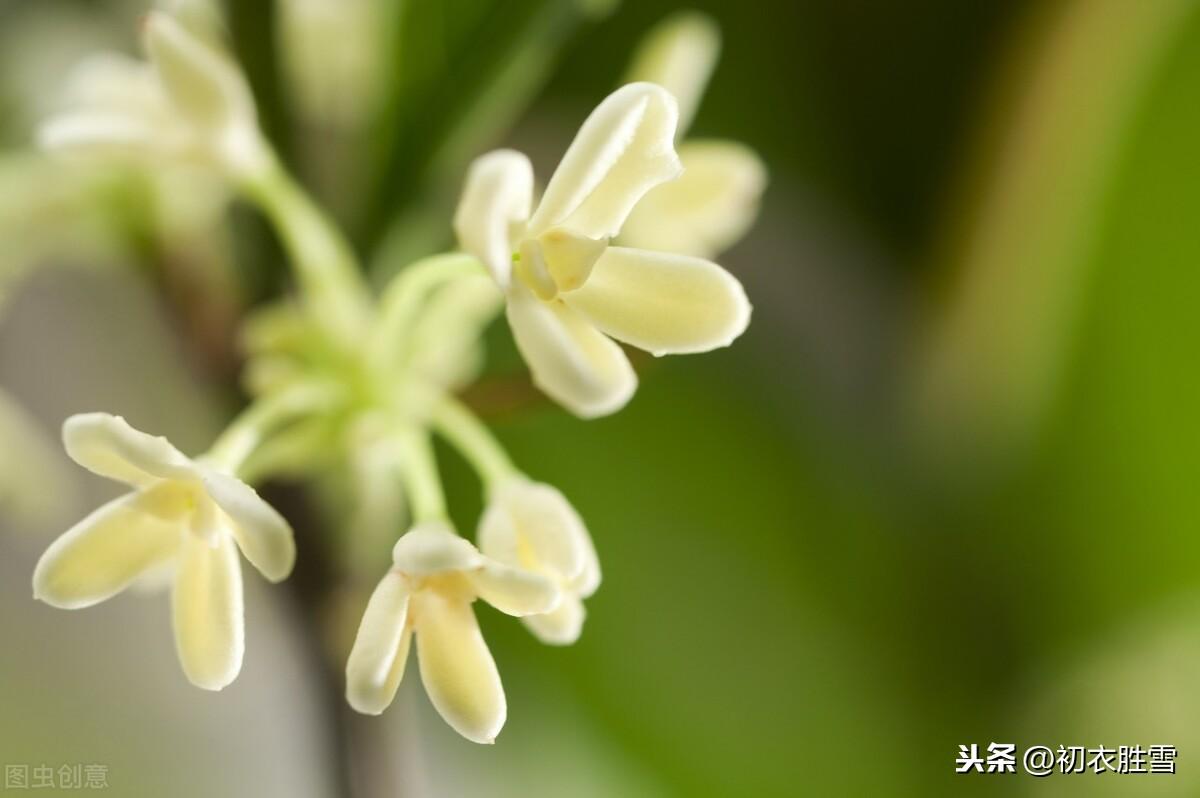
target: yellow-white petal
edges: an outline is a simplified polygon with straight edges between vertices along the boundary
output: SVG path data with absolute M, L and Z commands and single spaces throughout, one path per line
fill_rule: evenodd
M 728 345 L 745 330 L 749 322 L 751 308 L 741 284 L 730 274 L 715 263 L 696 257 L 611 246 L 596 264 L 587 283 L 578 290 L 563 295 L 563 301 L 581 316 L 612 337 L 657 355 L 701 352 Z
M 594 264 L 609 244 L 608 239 L 596 239 L 584 237 L 564 228 L 554 228 L 533 239 L 525 241 L 522 247 L 522 266 L 524 266 L 524 256 L 529 244 L 536 242 L 535 258 L 544 264 L 546 276 L 550 279 L 553 289 L 549 295 L 540 298 L 549 299 L 561 291 L 574 290 L 586 282 Z
M 145 119 L 162 116 L 165 106 L 166 98 L 150 64 L 120 53 L 103 52 L 86 57 L 74 67 L 66 78 L 64 93 L 65 104 L 75 108 L 98 111 L 103 110 L 123 113 Z
M 144 21 L 143 43 L 149 59 L 154 65 L 171 106 L 199 131 L 211 137 L 208 143 L 225 158 L 228 165 L 239 168 L 254 168 L 263 155 L 257 135 L 256 111 L 251 93 L 244 79 L 229 57 L 197 37 L 164 12 L 150 12 Z
M 539 640 L 549 645 L 570 645 L 577 641 L 580 636 L 586 615 L 586 611 L 580 598 L 571 594 L 565 594 L 559 606 L 550 613 L 525 617 L 521 620 Z
M 720 49 L 720 31 L 712 19 L 700 12 L 686 11 L 671 15 L 648 33 L 639 46 L 627 75 L 630 81 L 647 81 L 663 86 L 676 98 L 679 108 L 679 124 L 680 136 L 688 128 L 717 61 Z
M 615 237 L 633 206 L 652 188 L 678 176 L 681 170 L 674 143 L 678 114 L 675 99 L 662 87 L 648 83 L 633 83 L 620 88 L 603 101 L 585 121 L 550 180 L 529 224 L 528 236 L 536 236 L 554 227 L 565 227 L 589 238 Z
M 290 574 L 295 563 L 296 553 L 293 531 L 287 521 L 252 488 L 236 478 L 206 469 L 203 473 L 203 483 L 208 494 L 232 522 L 230 528 L 235 540 L 243 555 L 271 582 L 279 582 Z
M 227 516 L 211 498 L 197 490 L 192 492 L 194 508 L 187 516 L 187 526 L 191 534 L 199 537 L 211 545 L 216 545 L 219 539 L 231 533 L 231 524 Z
M 582 520 L 561 492 L 551 486 L 517 478 L 502 484 L 495 492 L 480 521 L 477 538 L 480 550 L 487 556 L 510 565 L 549 572 L 566 583 L 581 575 L 591 554 L 591 544 Z
M 182 143 L 179 139 L 179 127 L 169 115 L 165 97 L 150 65 L 120 54 L 102 53 L 84 59 L 66 78 L 65 107 L 70 109 L 52 117 L 39 127 L 37 137 L 41 149 L 97 155 L 144 156 L 149 151 L 161 151 Z
M 762 194 L 767 182 L 767 172 L 760 158 L 749 148 L 737 143 L 722 141 L 689 141 L 679 146 L 679 156 L 685 168 L 682 177 L 651 190 L 637 205 L 622 228 L 620 242 L 632 247 L 677 252 L 711 258 L 733 244 L 749 229 L 757 215 Z
M 550 397 L 580 417 L 591 418 L 615 412 L 625 405 L 636 391 L 637 377 L 625 354 L 617 344 L 602 334 L 587 320 L 560 301 L 545 302 L 539 299 L 518 279 L 510 284 L 507 316 L 516 343 L 531 371 L 533 382 Z
M 231 683 L 240 670 L 244 651 L 244 617 L 242 580 L 236 546 L 228 535 L 219 535 L 214 546 L 192 534 L 186 537 L 172 596 L 173 622 L 178 656 L 188 680 L 202 689 L 219 690 Z
M 195 477 L 195 470 L 190 460 L 180 452 L 163 437 L 149 435 L 133 428 L 121 417 L 103 413 L 88 413 L 71 416 L 63 425 L 63 440 L 67 454 L 77 463 L 95 474 L 136 486 L 143 486 L 160 479 L 189 479 Z
M 447 524 L 440 522 L 425 522 L 413 528 L 402 536 L 393 547 L 393 561 L 398 570 L 406 574 L 421 576 L 445 572 L 474 569 L 482 565 L 483 559 L 473 545 L 453 532 Z
M 346 696 L 349 703 L 356 711 L 366 714 L 378 715 L 391 704 L 404 672 L 412 632 L 407 623 L 409 590 L 403 576 L 393 571 L 383 578 L 371 596 L 364 614 L 346 666 Z
M 144 510 L 145 494 L 134 492 L 118 498 L 100 507 L 57 539 L 40 558 L 33 574 L 33 589 L 35 597 L 53 606 L 65 609 L 77 609 L 93 605 L 122 591 L 142 575 L 177 555 L 181 546 L 181 526 L 160 519 Z
M 225 17 L 220 3 L 213 0 L 167 0 L 157 5 L 169 12 L 181 25 L 200 40 L 214 47 L 223 47 L 224 33 L 226 26 Z
M 435 591 L 421 591 L 413 597 L 413 609 L 416 613 L 417 652 L 422 680 L 433 705 L 450 726 L 467 739 L 479 743 L 492 743 L 506 720 L 505 696 L 495 662 L 480 632 L 475 616 L 469 603 L 442 595 Z
M 170 102 L 194 124 L 213 129 L 254 119 L 254 107 L 248 87 L 226 56 L 198 38 L 166 13 L 151 11 L 144 20 L 143 43 L 148 56 L 155 67 Z
M 578 576 L 577 576 L 567 584 L 567 588 L 581 598 L 587 598 L 594 594 L 601 584 L 602 574 L 598 558 L 593 541 L 589 536 L 586 541 L 587 549 L 584 559 L 584 565 Z
M 510 150 L 498 150 L 479 157 L 470 167 L 461 199 L 454 218 L 454 228 L 463 249 L 481 260 L 501 287 L 506 287 L 509 281 L 516 234 L 522 229 L 531 212 L 533 185 L 532 167 L 526 155 Z
M 38 148 L 51 152 L 68 152 L 94 156 L 112 155 L 121 156 L 133 156 L 144 155 L 147 150 L 156 148 L 160 143 L 159 132 L 146 120 L 111 111 L 81 111 L 61 115 L 48 120 L 38 128 L 36 136 Z
M 157 564 L 141 574 L 129 585 L 128 589 L 132 594 L 145 596 L 165 592 L 173 585 L 177 568 L 177 558 L 172 557 Z
M 480 569 L 469 573 L 470 582 L 480 598 L 502 612 L 517 617 L 548 612 L 557 607 L 561 597 L 560 591 L 550 579 L 532 571 L 488 560 Z

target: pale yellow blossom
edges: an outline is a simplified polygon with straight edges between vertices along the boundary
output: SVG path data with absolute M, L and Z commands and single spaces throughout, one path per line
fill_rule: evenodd
M 114 53 L 99 54 L 80 64 L 69 82 L 67 108 L 46 121 L 39 130 L 39 143 L 47 150 L 79 152 L 100 156 L 151 157 L 169 163 L 197 163 L 235 177 L 261 172 L 271 157 L 257 128 L 257 116 L 252 94 L 240 70 L 225 52 L 192 32 L 164 12 L 150 12 L 143 22 L 142 43 L 148 57 L 147 63 Z
M 679 176 L 682 167 L 674 149 L 677 115 L 675 99 L 663 88 L 645 82 L 623 86 L 602 102 L 584 123 L 534 208 L 532 167 L 524 154 L 503 150 L 484 155 L 471 166 L 454 224 L 463 248 L 483 261 L 507 296 L 507 317 L 515 339 L 539 388 L 579 417 L 594 417 L 614 412 L 626 404 L 636 389 L 636 375 L 617 340 L 659 355 L 705 351 L 730 344 L 749 324 L 750 307 L 740 283 L 717 264 L 693 256 L 609 246 L 635 205 L 653 188 Z
M 471 604 L 479 597 L 506 614 L 521 616 L 554 611 L 562 597 L 552 582 L 541 575 L 492 560 L 456 534 L 442 521 L 425 521 L 401 537 L 393 551 L 394 566 L 372 593 L 346 666 L 347 700 L 360 713 L 379 714 L 390 705 L 403 675 L 410 646 L 415 638 L 421 677 L 431 701 L 446 722 L 467 739 L 480 743 L 492 743 L 506 720 L 506 701 L 496 664 L 480 632 Z
M 543 642 L 558 645 L 572 644 L 579 638 L 585 616 L 583 601 L 595 592 L 601 581 L 600 567 L 594 546 L 582 519 L 562 494 L 551 486 L 534 482 L 515 475 L 493 489 L 491 500 L 479 524 L 478 539 L 480 550 L 486 555 L 502 563 L 546 576 L 557 586 L 562 595 L 561 603 L 550 612 L 526 616 L 521 620 Z
M 64 425 L 63 436 L 68 456 L 94 473 L 130 485 L 134 490 L 100 507 L 56 540 L 40 558 L 33 577 L 34 596 L 53 606 L 69 610 L 87 607 L 108 599 L 148 575 L 172 569 L 172 609 L 178 656 L 189 681 L 202 688 L 217 690 L 229 684 L 240 671 L 244 647 L 243 595 L 238 550 L 269 580 L 275 583 L 289 576 L 296 558 L 292 532 L 286 521 L 249 486 L 201 460 L 189 459 L 163 438 L 136 431 L 121 418 L 98 412 L 73 416 Z

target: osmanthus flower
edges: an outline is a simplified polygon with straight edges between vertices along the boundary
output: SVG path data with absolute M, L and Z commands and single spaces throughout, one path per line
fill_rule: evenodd
M 421 678 L 435 709 L 463 737 L 478 743 L 492 743 L 506 720 L 506 701 L 496 664 L 481 634 L 471 605 L 478 597 L 509 615 L 521 616 L 554 611 L 562 597 L 552 581 L 538 574 L 509 566 L 486 557 L 442 521 L 420 522 L 398 540 L 393 551 L 394 568 L 379 582 L 368 603 L 346 667 L 347 700 L 354 709 L 365 714 L 379 714 L 391 704 L 404 672 L 410 646 L 415 639 Z
M 81 64 L 71 80 L 66 109 L 43 123 L 37 138 L 44 149 L 96 154 L 159 158 L 169 162 L 199 164 L 235 177 L 262 171 L 270 156 L 259 132 L 254 101 L 245 78 L 229 56 L 166 13 L 149 12 L 142 26 L 142 44 L 150 61 L 142 62 L 114 53 L 96 55 Z
M 707 351 L 731 343 L 749 324 L 750 307 L 740 283 L 717 264 L 694 256 L 610 246 L 634 206 L 653 188 L 679 176 L 682 168 L 673 146 L 678 114 L 675 100 L 665 89 L 648 83 L 634 83 L 618 89 L 593 111 L 568 149 L 534 209 L 532 167 L 525 155 L 504 149 L 482 156 L 470 168 L 454 224 L 462 248 L 482 260 L 506 295 L 508 321 L 536 384 L 548 395 L 582 418 L 604 415 L 620 409 L 636 390 L 636 374 L 615 339 L 658 355 Z
M 743 143 L 713 139 L 683 139 L 716 63 L 720 47 L 720 34 L 715 22 L 698 12 L 683 12 L 669 17 L 648 34 L 627 72 L 627 80 L 651 82 L 663 86 L 677 98 L 681 114 L 676 138 L 682 140 L 676 150 L 685 170 L 679 179 L 654 188 L 640 201 L 628 218 L 619 239 L 622 244 L 656 250 L 683 252 L 703 257 L 713 257 L 740 239 L 755 220 L 768 172 L 757 154 Z
M 560 604 L 551 611 L 522 618 L 523 623 L 544 643 L 569 646 L 579 638 L 585 617 L 583 599 L 590 597 L 598 588 L 601 580 L 600 568 L 594 545 L 582 520 L 561 492 L 549 485 L 533 482 L 521 476 L 512 476 L 494 488 L 478 528 L 478 545 L 484 554 L 502 563 L 543 575 L 552 581 L 563 595 Z
M 342 346 L 351 347 L 359 338 L 371 313 L 368 291 L 349 245 L 289 175 L 258 128 L 256 108 L 247 80 L 230 55 L 215 42 L 211 25 L 195 32 L 165 12 L 150 12 L 143 23 L 142 41 L 150 62 L 142 63 L 114 55 L 98 56 L 80 67 L 71 107 L 46 122 L 38 132 L 42 148 L 105 157 L 131 156 L 155 166 L 196 166 L 245 195 L 271 219 L 291 257 L 307 308 Z
M 217 691 L 230 683 L 240 671 L 244 647 L 243 589 L 238 550 L 269 580 L 275 583 L 289 576 L 296 556 L 292 532 L 286 521 L 249 486 L 212 465 L 186 457 L 165 439 L 138 431 L 115 415 L 92 413 L 73 416 L 64 423 L 63 436 L 68 456 L 92 472 L 130 485 L 134 490 L 100 507 L 56 540 L 40 558 L 33 576 L 34 597 L 61 609 L 79 609 L 104 601 L 143 578 L 165 569 L 173 570 L 171 599 L 177 652 L 187 678 L 198 687 Z

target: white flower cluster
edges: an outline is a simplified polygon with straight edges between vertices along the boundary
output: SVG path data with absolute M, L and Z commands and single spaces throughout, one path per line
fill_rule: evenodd
M 533 171 L 526 156 L 507 149 L 481 156 L 470 168 L 454 223 L 463 251 L 430 257 L 403 269 L 377 300 L 370 294 L 348 244 L 286 174 L 258 129 L 251 93 L 231 57 L 166 14 L 152 13 L 142 29 L 149 64 L 112 59 L 93 62 L 76 105 L 44 126 L 41 143 L 52 149 L 108 158 L 129 156 L 201 165 L 258 204 L 278 229 L 297 270 L 300 301 L 262 309 L 245 325 L 246 383 L 255 400 L 204 455 L 194 458 L 106 413 L 68 418 L 63 437 L 69 455 L 89 471 L 130 485 L 130 492 L 95 511 L 50 545 L 33 574 L 35 596 L 56 607 L 75 609 L 96 604 L 139 582 L 169 582 L 178 655 L 188 679 L 200 687 L 219 690 L 237 677 L 245 648 L 240 553 L 272 583 L 287 578 L 297 555 L 291 528 L 246 482 L 304 470 L 331 456 L 351 465 L 366 515 L 403 488 L 410 527 L 392 547 L 392 564 L 371 594 L 346 666 L 346 699 L 359 712 L 379 714 L 392 702 L 414 642 L 422 681 L 437 711 L 463 736 L 478 743 L 494 741 L 506 718 L 506 702 L 496 666 L 471 609 L 477 598 L 522 621 L 538 639 L 559 646 L 579 639 L 585 615 L 583 603 L 601 584 L 599 560 L 583 520 L 558 490 L 523 476 L 480 420 L 453 396 L 478 373 L 481 330 L 502 308 L 538 388 L 581 418 L 613 413 L 631 399 L 638 380 L 618 341 L 658 355 L 704 351 L 731 343 L 749 324 L 750 307 L 739 281 L 708 258 L 747 228 L 764 183 L 762 165 L 740 145 L 709 143 L 680 146 L 680 99 L 689 120 L 715 57 L 715 31 L 695 16 L 673 21 L 657 33 L 638 61 L 639 78 L 607 97 L 585 122 L 535 204 Z M 449 519 L 430 440 L 435 433 L 457 449 L 480 475 L 487 501 L 473 544 L 459 535 Z

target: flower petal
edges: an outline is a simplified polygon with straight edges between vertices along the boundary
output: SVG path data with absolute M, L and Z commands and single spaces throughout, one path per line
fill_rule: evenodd
M 635 55 L 627 77 L 632 81 L 648 81 L 664 87 L 676 98 L 679 109 L 679 130 L 681 135 L 689 126 L 716 63 L 720 49 L 720 30 L 711 18 L 699 12 L 687 11 L 674 14 L 659 24 L 644 38 Z
M 618 345 L 603 335 L 588 321 L 561 302 L 544 302 L 533 295 L 521 281 L 517 280 L 510 285 L 507 315 L 516 343 L 531 371 L 534 383 L 546 394 L 578 416 L 588 418 L 610 414 L 624 406 L 636 391 L 637 377 L 625 354 Z
M 178 656 L 188 680 L 202 689 L 219 690 L 231 683 L 240 670 L 244 651 L 244 620 L 242 580 L 236 547 L 228 535 L 219 535 L 214 546 L 194 535 L 187 535 L 172 597 L 173 620 Z
M 121 417 L 103 413 L 88 413 L 71 416 L 63 425 L 63 440 L 68 455 L 77 463 L 95 474 L 136 486 L 143 486 L 160 479 L 190 479 L 195 477 L 195 470 L 190 460 L 180 452 L 163 437 L 149 435 L 133 428 Z
M 383 578 L 371 596 L 364 614 L 346 666 L 346 697 L 350 705 L 360 713 L 378 715 L 391 704 L 404 672 L 411 636 L 411 629 L 407 623 L 409 592 L 404 577 L 392 571 Z
M 187 121 L 192 129 L 200 134 L 198 143 L 216 156 L 222 166 L 236 173 L 251 175 L 268 165 L 270 156 L 258 131 L 255 104 L 249 88 L 242 74 L 227 55 L 194 35 L 165 13 L 151 11 L 144 20 L 143 43 L 150 60 L 155 67 L 171 108 Z
M 194 35 L 169 15 L 163 12 L 151 11 L 144 20 L 143 43 L 149 59 L 154 65 L 171 104 L 194 124 L 210 130 L 233 124 L 254 123 L 255 113 L 253 101 L 247 85 L 229 59 Z
M 35 597 L 53 606 L 65 609 L 77 609 L 93 605 L 122 591 L 142 575 L 175 556 L 181 548 L 181 532 L 179 526 L 156 517 L 145 510 L 146 494 L 134 492 L 118 498 L 100 507 L 57 539 L 40 558 L 33 574 L 33 589 Z
M 679 175 L 681 167 L 673 146 L 678 114 L 675 99 L 660 86 L 648 83 L 633 83 L 616 90 L 598 106 L 583 124 L 552 177 L 529 225 L 528 235 L 536 236 L 556 226 L 563 226 L 589 238 L 615 237 L 633 206 L 650 189 Z
M 172 557 L 153 566 L 138 576 L 129 586 L 129 591 L 136 595 L 146 596 L 166 591 L 173 585 L 178 565 L 177 558 Z
M 582 520 L 560 491 L 550 486 L 523 479 L 513 479 L 501 485 L 495 492 L 480 521 L 477 538 L 480 549 L 485 555 L 507 564 L 533 570 L 544 570 L 564 581 L 573 580 L 581 574 L 591 550 L 590 540 Z
M 421 523 L 400 537 L 393 549 L 393 562 L 401 572 L 412 575 L 429 575 L 442 572 L 474 569 L 482 565 L 483 559 L 473 545 L 453 532 L 447 524 L 437 521 Z
M 143 119 L 111 111 L 80 111 L 65 114 L 49 119 L 38 128 L 36 136 L 38 148 L 50 152 L 71 152 L 83 155 L 96 155 L 140 156 L 159 145 L 159 135 L 153 126 Z
M 444 596 L 433 590 L 420 592 L 413 597 L 416 619 L 417 650 L 422 680 L 433 705 L 450 726 L 467 739 L 479 743 L 492 743 L 506 720 L 506 704 L 502 684 L 493 658 L 480 632 L 475 616 L 469 603 Z
M 290 574 L 295 563 L 296 551 L 292 529 L 286 520 L 252 488 L 234 477 L 206 469 L 202 473 L 202 479 L 209 496 L 232 521 L 231 531 L 243 555 L 271 582 L 279 582 Z
M 533 173 L 531 164 L 525 155 L 511 150 L 498 150 L 479 157 L 470 167 L 462 196 L 454 218 L 454 228 L 463 249 L 481 260 L 501 287 L 508 286 L 514 249 L 514 230 L 529 218 L 533 191 Z
M 543 575 L 524 569 L 503 564 L 498 562 L 488 561 L 479 569 L 470 573 L 469 578 L 479 597 L 502 612 L 517 617 L 548 612 L 557 607 L 561 597 L 560 591 L 552 581 Z
M 594 544 L 589 535 L 587 542 L 587 552 L 584 559 L 584 566 L 577 577 L 567 585 L 579 598 L 588 598 L 598 590 L 602 580 L 602 573 Z
M 86 57 L 75 66 L 65 80 L 64 97 L 66 105 L 75 108 L 97 111 L 105 110 L 118 112 L 144 119 L 162 118 L 165 107 L 165 96 L 151 65 L 124 54 L 113 52 L 101 52 Z
M 621 230 L 621 243 L 634 247 L 711 257 L 728 248 L 745 234 L 757 215 L 761 196 L 767 181 L 766 170 L 760 158 L 750 149 L 734 142 L 716 141 L 689 141 L 679 146 L 679 154 L 686 170 L 679 179 L 655 188 L 640 201 Z
M 550 645 L 570 645 L 577 641 L 580 636 L 586 615 L 586 611 L 579 597 L 569 594 L 565 594 L 562 601 L 556 609 L 548 614 L 526 616 L 521 620 L 539 640 Z
M 606 334 L 657 355 L 701 352 L 728 345 L 745 330 L 749 322 L 751 308 L 741 285 L 733 276 L 716 264 L 696 257 L 611 246 L 597 263 L 587 283 L 578 290 L 563 295 L 563 301 Z
M 585 237 L 563 228 L 554 228 L 542 234 L 536 239 L 528 239 L 522 243 L 520 270 L 523 278 L 530 276 L 525 273 L 527 251 L 535 262 L 540 260 L 541 268 L 534 271 L 544 271 L 545 278 L 549 281 L 549 291 L 539 298 L 550 300 L 561 291 L 574 290 L 586 282 L 594 264 L 610 244 L 607 238 L 594 239 Z M 525 279 L 533 287 L 537 287 L 539 279 Z

